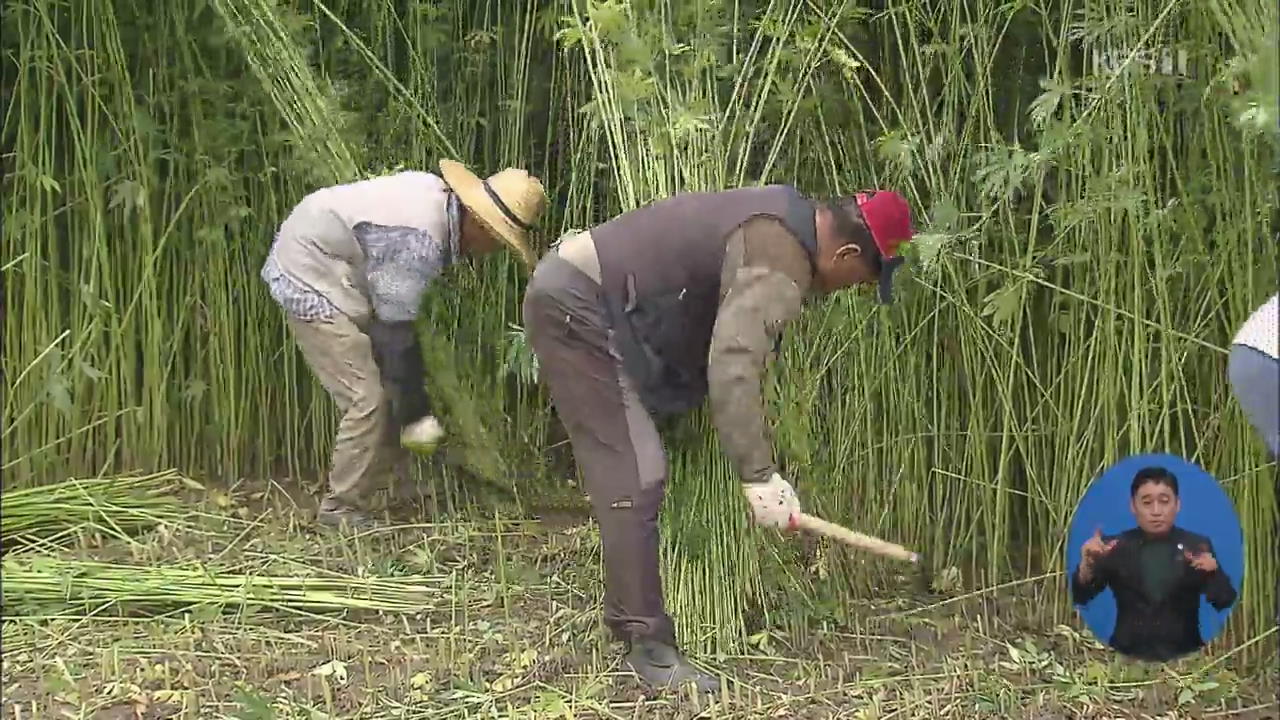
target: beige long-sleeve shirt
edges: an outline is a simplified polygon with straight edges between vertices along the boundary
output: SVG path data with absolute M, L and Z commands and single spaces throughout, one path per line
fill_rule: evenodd
M 806 295 L 812 287 L 813 271 L 809 257 L 796 238 L 778 220 L 763 215 L 740 226 L 729 239 L 722 271 L 721 300 L 710 347 L 708 373 L 710 412 L 723 449 L 744 482 L 765 482 L 776 471 L 771 434 L 766 421 L 761 381 L 782 329 L 800 315 Z

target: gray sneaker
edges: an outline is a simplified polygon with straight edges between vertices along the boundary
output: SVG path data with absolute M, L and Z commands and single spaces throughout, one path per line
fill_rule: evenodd
M 631 648 L 625 658 L 625 664 L 646 684 L 655 689 L 675 688 L 686 683 L 692 683 L 700 693 L 717 693 L 720 688 L 720 682 L 718 678 L 697 668 L 675 648 L 664 643 L 644 640 L 637 640 L 632 643 Z

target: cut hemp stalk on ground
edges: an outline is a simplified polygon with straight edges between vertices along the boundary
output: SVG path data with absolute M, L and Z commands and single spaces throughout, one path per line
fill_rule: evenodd
M 124 538 L 162 523 L 181 524 L 189 513 L 176 494 L 182 487 L 192 489 L 200 486 L 171 470 L 154 474 L 86 479 L 71 479 L 57 483 L 3 492 L 3 512 L 0 516 L 0 537 L 6 550 L 39 543 L 49 543 L 82 529 L 88 529 L 118 538 Z
M 414 613 L 430 610 L 449 600 L 458 589 L 450 575 L 365 578 L 328 574 L 312 577 L 230 574 L 208 566 L 160 567 L 68 560 L 41 553 L 21 553 L 4 559 L 2 599 L 7 614 L 37 615 L 54 607 L 60 611 L 76 609 L 94 615 L 103 605 L 118 608 L 121 612 L 159 614 L 201 606 L 219 606 L 230 610 L 247 608 L 268 609 L 304 614 L 346 610 L 397 613 Z M 483 603 L 484 594 L 475 593 L 475 603 Z

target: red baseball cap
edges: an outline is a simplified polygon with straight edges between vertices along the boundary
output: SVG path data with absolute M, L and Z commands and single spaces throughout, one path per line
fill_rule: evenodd
M 906 260 L 897 252 L 902 244 L 910 241 L 914 234 L 911 222 L 909 205 L 899 193 L 886 190 L 864 190 L 853 194 L 863 219 L 881 255 L 882 266 L 879 282 L 879 296 L 882 304 L 890 304 L 892 300 L 892 275 Z

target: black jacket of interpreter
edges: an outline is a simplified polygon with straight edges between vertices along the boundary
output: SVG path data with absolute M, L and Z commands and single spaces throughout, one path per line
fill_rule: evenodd
M 1193 554 L 1207 550 L 1213 554 L 1213 545 L 1208 537 L 1174 526 L 1164 541 L 1170 544 L 1169 562 L 1174 565 L 1175 584 L 1163 599 L 1149 597 L 1143 583 L 1141 553 L 1145 543 L 1152 542 L 1140 528 L 1134 528 L 1113 536 L 1104 536 L 1102 541 L 1119 540 L 1111 552 L 1095 561 L 1091 582 L 1081 583 L 1078 570 L 1072 574 L 1071 591 L 1074 604 L 1084 605 L 1108 587 L 1112 590 L 1117 608 L 1116 621 L 1110 644 L 1117 651 L 1143 660 L 1164 661 L 1196 651 L 1204 645 L 1199 627 L 1200 595 L 1204 595 L 1211 606 L 1220 611 L 1229 607 L 1236 601 L 1237 593 L 1225 571 L 1220 567 L 1211 573 L 1195 569 L 1177 548 L 1178 543 Z

